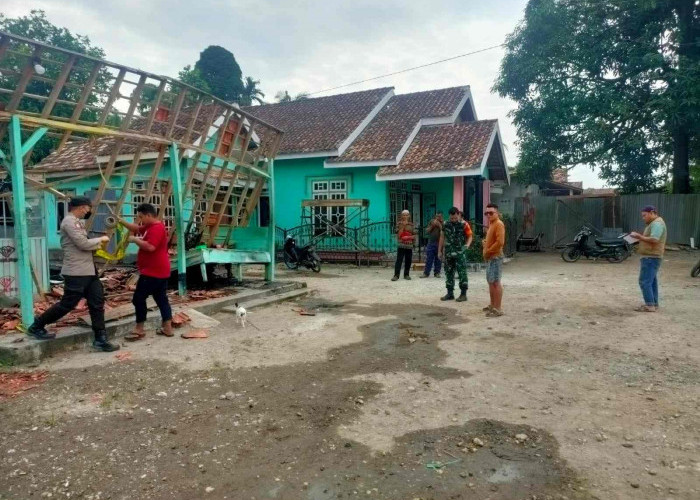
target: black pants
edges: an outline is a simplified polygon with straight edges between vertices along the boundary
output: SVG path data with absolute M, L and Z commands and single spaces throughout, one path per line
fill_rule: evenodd
M 42 315 L 35 319 L 34 324 L 40 328 L 56 322 L 74 309 L 82 298 L 86 298 L 92 323 L 92 327 L 95 332 L 99 332 L 105 330 L 104 309 L 104 293 L 102 284 L 97 276 L 64 276 L 64 294 L 61 300 L 46 311 Z
M 403 248 L 399 247 L 397 251 L 397 255 L 396 259 L 394 275 L 398 277 L 400 274 L 401 269 L 402 261 L 404 262 L 404 276 L 409 276 L 410 268 L 412 261 L 412 253 L 414 251 L 410 248 Z
M 164 322 L 172 319 L 172 312 L 167 295 L 167 290 L 168 278 L 158 278 L 141 275 L 138 280 L 132 301 L 135 308 L 136 323 L 145 323 L 147 316 L 147 300 L 149 296 L 153 297 L 160 311 L 162 320 Z

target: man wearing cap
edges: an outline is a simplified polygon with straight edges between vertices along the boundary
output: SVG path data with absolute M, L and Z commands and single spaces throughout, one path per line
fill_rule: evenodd
M 89 238 L 82 220 L 90 213 L 92 203 L 87 197 L 73 197 L 68 204 L 69 212 L 62 221 L 60 228 L 63 257 L 63 266 L 61 272 L 64 278 L 64 294 L 61 300 L 35 319 L 33 324 L 27 330 L 28 335 L 39 340 L 55 339 L 55 334 L 50 333 L 45 329 L 46 325 L 54 323 L 74 309 L 82 298 L 86 298 L 95 337 L 93 347 L 98 350 L 108 352 L 119 350 L 119 346 L 109 342 L 105 328 L 104 311 L 104 296 L 103 287 L 97 275 L 92 252 L 108 241 L 110 237 Z
M 657 312 L 659 305 L 658 278 L 657 277 L 663 258 L 667 236 L 667 229 L 664 221 L 658 214 L 655 206 L 649 205 L 643 208 L 641 216 L 646 225 L 643 234 L 634 231 L 629 235 L 639 241 L 638 252 L 641 256 L 639 282 L 644 300 L 644 304 L 635 309 L 640 312 Z

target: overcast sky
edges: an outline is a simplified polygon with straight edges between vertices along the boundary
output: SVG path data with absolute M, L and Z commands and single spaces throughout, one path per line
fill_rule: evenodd
M 173 76 L 185 65 L 195 63 L 201 51 L 208 45 L 220 45 L 233 52 L 245 75 L 259 80 L 269 102 L 279 90 L 287 90 L 292 94 L 317 91 L 411 67 L 502 43 L 520 20 L 527 0 L 232 0 L 3 0 L 0 11 L 10 17 L 28 14 L 31 9 L 43 9 L 52 23 L 89 37 L 92 43 L 103 48 L 109 60 L 155 73 Z M 504 51 L 500 48 L 426 68 L 326 93 L 331 94 L 392 85 L 398 94 L 467 84 L 471 87 L 479 119 L 498 118 L 507 150 L 508 163 L 513 166 L 517 161 L 516 133 L 507 115 L 514 104 L 490 92 Z M 570 180 L 583 180 L 585 187 L 600 187 L 604 185 L 590 169 L 580 168 L 571 174 Z

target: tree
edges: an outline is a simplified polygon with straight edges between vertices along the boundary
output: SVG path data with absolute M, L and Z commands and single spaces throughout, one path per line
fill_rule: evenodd
M 242 72 L 232 53 L 223 47 L 217 46 L 210 46 L 200 53 L 200 57 L 195 65 L 195 69 L 210 88 L 212 94 L 221 99 L 228 102 L 237 102 L 243 94 Z
M 263 99 L 265 95 L 258 87 L 260 83 L 258 80 L 255 80 L 251 77 L 246 77 L 243 87 L 243 91 L 240 102 L 241 105 L 250 106 L 254 101 L 261 105 L 264 102 Z
M 539 182 L 549 178 L 554 168 L 569 168 L 579 165 L 598 165 L 602 177 L 625 192 L 636 192 L 657 187 L 671 165 L 673 193 L 690 192 L 689 165 L 696 163 L 700 126 L 700 6 L 693 0 L 529 0 L 523 21 L 506 39 L 506 54 L 493 90 L 516 101 L 517 108 L 511 115 L 517 128 L 521 153 L 518 169 L 523 179 Z
M 292 97 L 287 90 L 282 91 L 278 91 L 275 96 L 275 100 L 279 103 L 289 102 L 301 100 L 305 100 L 309 98 L 309 93 L 305 92 L 298 93 L 296 96 Z
M 88 37 L 72 33 L 67 29 L 53 25 L 47 18 L 43 10 L 32 10 L 29 15 L 16 18 L 8 18 L 0 13 L 0 30 L 42 42 L 50 45 L 99 58 L 105 58 L 104 50 L 91 44 Z M 76 64 L 71 73 L 70 81 L 78 86 L 64 86 L 59 97 L 62 100 L 75 102 L 79 99 L 81 91 L 80 85 L 88 80 L 92 65 L 88 60 Z M 2 69 L 25 67 L 30 48 L 19 45 L 19 50 L 26 52 L 26 55 L 8 53 L 0 63 L 0 86 L 13 89 L 17 82 L 18 76 L 8 72 L 2 74 Z M 86 103 L 90 106 L 97 106 L 109 89 L 109 75 L 106 70 L 98 75 L 95 85 L 96 92 L 91 93 Z M 32 150 L 30 163 L 38 163 L 57 146 L 57 139 L 45 136 Z M 48 97 L 52 88 L 52 84 L 33 78 L 26 88 L 26 93 Z M 37 99 L 22 99 L 21 106 L 22 111 L 41 112 L 44 102 Z M 73 112 L 74 106 L 58 102 L 51 113 L 55 116 L 70 117 Z M 44 64 L 47 78 L 55 80 L 62 67 L 57 64 Z M 95 120 L 98 112 L 86 106 L 81 116 L 85 120 Z M 0 94 L 0 105 L 8 102 L 9 98 L 8 94 Z M 110 116 L 108 122 L 113 124 L 119 120 L 118 116 Z M 7 134 L 0 147 L 7 151 Z M 60 55 L 52 54 L 58 62 L 63 62 Z
M 179 80 L 206 93 L 212 93 L 211 89 L 199 70 L 190 66 L 192 65 L 186 65 L 178 74 L 178 80 Z

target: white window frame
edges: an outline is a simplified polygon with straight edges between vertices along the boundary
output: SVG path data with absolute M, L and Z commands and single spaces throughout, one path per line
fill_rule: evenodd
M 347 214 L 346 207 L 314 207 L 313 228 L 314 237 L 326 233 L 332 236 L 345 236 L 345 221 Z M 317 200 L 339 200 L 348 198 L 349 184 L 349 180 L 343 176 L 336 178 L 323 178 L 311 180 L 311 191 L 312 199 Z M 317 219 L 317 215 L 321 215 L 331 222 L 324 225 Z

